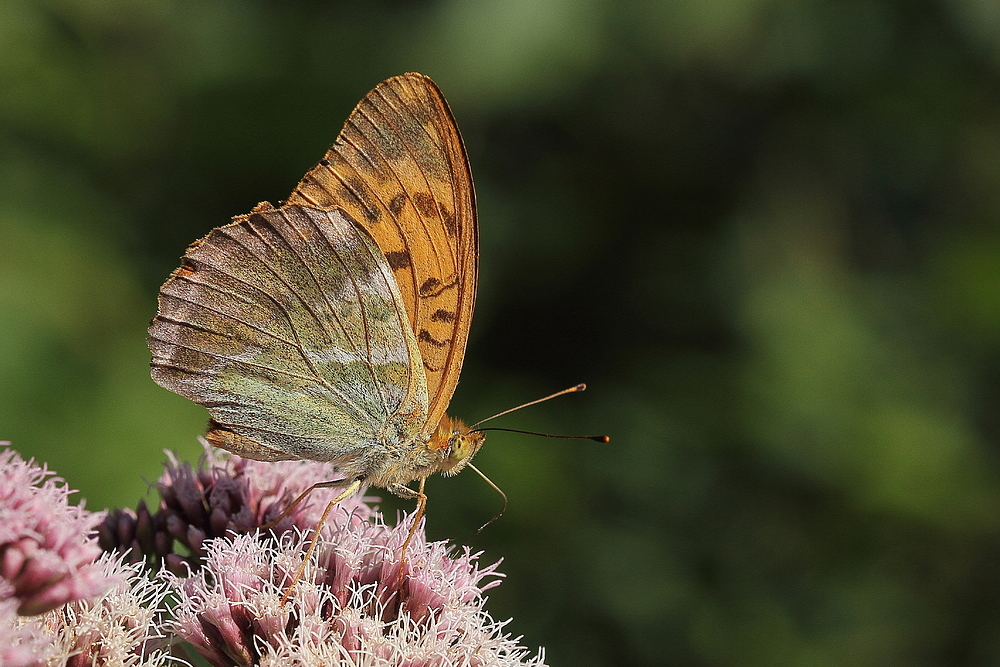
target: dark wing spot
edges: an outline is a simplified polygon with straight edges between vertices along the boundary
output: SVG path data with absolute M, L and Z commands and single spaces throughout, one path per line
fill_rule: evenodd
M 356 202 L 361 212 L 369 223 L 378 222 L 381 216 L 381 211 L 377 205 L 373 203 L 367 193 L 368 186 L 364 180 L 356 177 L 346 178 L 339 187 L 335 186 L 335 190 L 327 189 L 333 198 L 331 204 L 336 204 L 338 199 Z
M 431 316 L 431 321 L 440 322 L 445 322 L 450 323 L 455 321 L 456 317 L 456 313 L 442 309 L 437 309 Z
M 437 203 L 430 194 L 422 192 L 417 192 L 413 197 L 413 201 L 422 215 L 427 218 L 437 217 Z
M 449 236 L 455 237 L 458 232 L 458 224 L 455 215 L 444 206 L 442 205 L 440 208 L 446 231 Z
M 424 281 L 424 283 L 420 286 L 419 290 L 420 296 L 430 296 L 436 293 L 441 285 L 441 281 L 436 278 L 431 277 Z
M 362 197 L 359 193 L 365 193 L 368 187 L 366 181 L 362 178 L 354 176 L 344 177 L 339 186 L 335 186 L 338 192 L 346 193 L 354 200 L 364 204 Z
M 442 283 L 439 279 L 431 277 L 424 281 L 419 290 L 419 295 L 424 298 L 436 296 L 442 293 L 447 289 L 457 287 L 458 281 L 454 279 L 448 284 Z
M 443 347 L 450 343 L 450 339 L 445 341 L 439 341 L 434 339 L 426 329 L 421 329 L 421 330 L 418 336 L 418 342 L 423 342 L 428 343 L 436 347 Z
M 398 193 L 389 203 L 389 209 L 394 216 L 398 216 L 404 206 L 406 199 L 406 195 L 403 193 Z
M 385 256 L 390 266 L 394 270 L 398 270 L 411 266 L 411 257 L 408 251 L 402 250 L 404 251 L 394 251 L 385 253 Z
M 324 158 L 325 159 L 320 160 L 319 164 L 323 166 L 330 166 L 330 164 L 331 164 L 329 160 Z

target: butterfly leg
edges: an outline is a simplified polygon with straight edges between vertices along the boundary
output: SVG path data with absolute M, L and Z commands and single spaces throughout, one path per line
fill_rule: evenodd
M 317 483 L 311 486 L 304 491 L 297 497 L 273 520 L 261 526 L 261 529 L 268 530 L 275 527 L 280 521 L 289 515 L 291 511 L 313 491 L 320 488 L 334 488 L 344 486 L 349 484 L 346 479 L 336 480 Z
M 295 586 L 301 578 L 305 568 L 309 561 L 319 539 L 321 530 L 329 514 L 335 505 L 357 492 L 360 488 L 362 479 L 355 479 L 348 487 L 328 504 L 315 529 L 308 549 L 298 570 L 288 588 L 282 597 L 281 602 L 282 606 L 289 598 Z M 309 491 L 323 484 L 329 485 L 331 483 L 321 483 L 309 489 Z M 294 502 L 297 502 L 303 497 L 301 496 Z
M 424 492 L 426 477 L 419 480 L 419 486 L 417 490 L 401 484 L 396 484 L 389 488 L 390 491 L 399 496 L 405 498 L 417 500 L 417 505 L 407 537 L 403 544 L 401 551 L 399 578 L 401 583 L 405 568 L 407 550 L 425 513 L 427 497 Z

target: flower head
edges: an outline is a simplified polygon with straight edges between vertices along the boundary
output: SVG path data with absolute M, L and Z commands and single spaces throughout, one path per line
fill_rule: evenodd
M 58 665 L 68 667 L 88 667 L 92 665 L 112 665 L 154 667 L 167 663 L 166 636 L 157 628 L 163 614 L 162 603 L 167 591 L 166 583 L 145 576 L 141 565 L 125 563 L 119 556 L 105 554 L 97 563 L 105 578 L 119 582 L 102 596 L 91 601 L 79 600 L 41 615 L 28 617 L 16 617 L 0 603 L 0 664 L 10 667 L 33 667 L 37 665 Z M 11 632 L 10 636 L 3 636 L 4 631 Z
M 444 542 L 428 544 L 420 525 L 402 562 L 402 547 L 412 527 L 412 516 L 389 528 L 365 498 L 351 497 L 334 507 L 316 541 L 317 547 L 298 579 L 305 552 L 324 509 L 340 488 L 318 488 L 299 506 L 292 502 L 314 484 L 337 478 L 331 465 L 304 461 L 262 463 L 208 448 L 198 469 L 170 457 L 158 486 L 162 497 L 157 513 L 144 507 L 113 513 L 100 528 L 104 548 L 125 553 L 128 548 L 152 561 L 163 560 L 167 567 L 163 574 L 177 601 L 170 609 L 166 630 L 189 644 L 211 664 L 220 667 L 255 664 L 348 667 L 363 665 L 507 666 L 542 665 L 542 655 L 531 657 L 484 609 L 486 591 L 500 582 L 494 565 L 483 567 L 467 549 L 457 553 Z M 175 539 L 190 552 L 188 557 L 172 552 Z
M 252 533 L 265 526 L 274 537 L 293 530 L 305 531 L 315 527 L 326 505 L 338 493 L 335 489 L 321 488 L 314 491 L 272 527 L 271 523 L 290 507 L 298 495 L 315 484 L 338 479 L 338 474 L 331 464 L 308 461 L 261 462 L 226 453 L 203 443 L 206 450 L 197 469 L 186 462 L 180 462 L 169 452 L 165 470 L 156 484 L 161 496 L 159 510 L 153 515 L 142 502 L 135 512 L 129 509 L 112 511 L 100 528 L 101 545 L 106 551 L 128 552 L 132 561 L 146 556 L 151 561 L 165 560 L 169 569 L 178 574 L 200 567 L 205 556 L 204 541 L 216 537 Z M 370 518 L 374 511 L 362 498 L 356 496 L 342 501 L 341 505 L 359 513 L 363 520 Z M 174 552 L 173 544 L 176 539 L 191 555 L 183 556 Z
M 410 545 L 405 566 L 400 563 L 400 550 L 409 530 L 407 520 L 392 528 L 346 507 L 337 507 L 330 517 L 331 532 L 325 532 L 302 579 L 291 589 L 288 601 L 281 603 L 305 552 L 300 534 L 288 534 L 278 542 L 251 534 L 207 541 L 206 568 L 189 578 L 170 578 L 181 599 L 175 611 L 174 630 L 215 667 L 242 665 L 398 665 L 447 667 L 451 665 L 542 665 L 541 656 L 531 657 L 484 611 L 485 591 L 499 583 L 495 565 L 482 567 L 468 549 L 453 559 L 445 542 L 427 544 L 419 530 Z
M 105 514 L 88 512 L 81 506 L 68 505 L 68 496 L 71 492 L 62 480 L 55 477 L 46 469 L 24 460 L 13 450 L 0 451 L 0 577 L 6 585 L 0 588 L 0 600 L 17 599 L 16 612 L 22 615 L 40 614 L 71 601 L 89 598 L 101 593 L 116 582 L 101 568 L 93 563 L 101 551 L 92 533 Z

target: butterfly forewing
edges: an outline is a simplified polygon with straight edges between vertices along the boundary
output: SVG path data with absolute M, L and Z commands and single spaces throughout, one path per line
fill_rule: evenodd
M 429 399 L 429 409 L 423 429 L 425 435 L 437 426 L 453 394 L 460 372 L 476 293 L 478 250 L 474 195 L 470 170 L 462 139 L 443 95 L 429 78 L 413 73 L 386 80 L 369 93 L 352 112 L 341 134 L 321 162 L 304 177 L 287 202 L 322 208 L 340 208 L 366 228 L 385 256 L 395 278 L 420 353 Z
M 340 211 L 326 211 L 290 206 L 277 210 L 260 210 L 215 230 L 188 249 L 182 265 L 161 288 L 158 313 L 150 328 L 153 377 L 160 385 L 206 406 L 217 424 L 274 453 L 267 458 L 305 458 L 317 460 L 342 460 L 384 441 L 386 432 L 406 433 L 424 421 L 427 410 L 427 394 L 415 338 L 390 269 L 373 239 Z M 247 451 L 246 455 L 262 458 L 261 452 Z

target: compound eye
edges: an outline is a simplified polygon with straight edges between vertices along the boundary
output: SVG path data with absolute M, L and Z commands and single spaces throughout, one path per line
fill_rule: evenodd
M 449 458 L 458 461 L 465 459 L 470 454 L 470 442 L 468 438 L 460 435 L 453 438 L 451 450 Z

